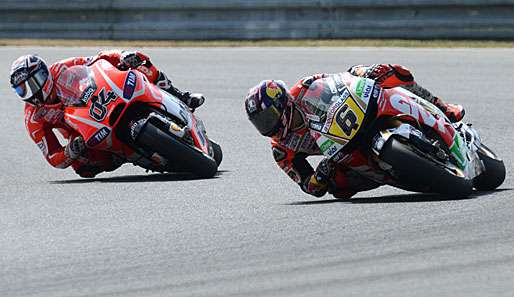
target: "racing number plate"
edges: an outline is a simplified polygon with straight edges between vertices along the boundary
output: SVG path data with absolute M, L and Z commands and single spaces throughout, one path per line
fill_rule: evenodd
M 328 134 L 344 139 L 349 141 L 356 135 L 360 128 L 364 119 L 365 114 L 363 110 L 359 107 L 353 98 L 350 95 L 339 108 L 335 111 L 335 115 L 332 119 L 328 130 Z

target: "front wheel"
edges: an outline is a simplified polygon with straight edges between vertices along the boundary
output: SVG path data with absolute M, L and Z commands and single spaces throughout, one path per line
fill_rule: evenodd
M 212 140 L 209 140 L 211 145 L 213 149 L 213 157 L 216 162 L 216 163 L 218 167 L 221 163 L 223 158 L 223 155 L 221 147 L 218 143 Z
M 136 139 L 136 143 L 147 150 L 155 152 L 167 159 L 168 162 L 182 171 L 188 171 L 200 177 L 207 178 L 213 177 L 217 171 L 217 165 L 215 160 L 209 156 L 191 147 L 165 132 L 157 127 L 149 121 L 148 121 L 140 131 Z
M 483 172 L 473 180 L 474 187 L 480 191 L 490 191 L 495 189 L 501 185 L 505 181 L 506 171 L 505 166 L 502 160 L 496 156 L 497 155 L 488 148 L 483 143 L 478 151 L 478 155 L 484 166 L 484 172 Z
M 390 138 L 384 145 L 379 156 L 380 159 L 390 165 L 398 182 L 403 185 L 408 189 L 413 189 L 420 192 L 427 192 L 438 193 L 446 195 L 456 195 L 460 197 L 465 197 L 471 194 L 473 186 L 472 181 L 465 178 L 449 170 L 442 165 L 422 156 L 421 153 L 415 153 L 416 149 L 394 138 Z

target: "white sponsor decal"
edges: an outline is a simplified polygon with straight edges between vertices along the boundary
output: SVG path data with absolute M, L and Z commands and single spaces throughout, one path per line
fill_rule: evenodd
M 422 119 L 422 122 L 431 127 L 435 127 L 437 125 L 438 130 L 444 133 L 446 133 L 443 120 L 442 119 L 438 120 L 431 114 L 423 108 L 419 108 L 419 105 L 414 103 L 412 104 L 406 99 L 402 96 L 397 94 L 393 94 L 389 99 L 392 106 L 397 110 L 403 113 L 411 116 L 418 120 Z
M 39 149 L 40 149 L 44 156 L 47 156 L 48 154 L 48 149 L 45 137 L 43 137 L 41 141 L 37 143 L 36 143 Z
M 328 80 L 327 78 L 327 83 L 332 93 L 335 94 L 337 93 L 337 90 L 334 79 L 331 76 Z
M 326 141 L 332 142 L 332 143 L 322 154 L 330 158 L 333 156 L 343 148 L 344 146 L 336 142 L 331 140 L 328 138 L 324 136 L 320 136 L 316 141 L 317 145 L 321 148 Z
M 370 99 L 374 84 L 374 81 L 369 79 L 367 79 L 364 87 L 361 99 L 367 104 L 365 105 L 369 104 L 369 99 Z
M 253 112 L 257 111 L 257 106 L 255 100 L 251 99 L 249 99 L 248 104 L 248 111 L 249 113 L 253 113 Z

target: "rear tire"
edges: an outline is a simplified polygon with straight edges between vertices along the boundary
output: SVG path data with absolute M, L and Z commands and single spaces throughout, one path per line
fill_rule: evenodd
M 467 180 L 451 173 L 434 162 L 419 155 L 415 152 L 407 145 L 394 138 L 390 138 L 385 144 L 379 155 L 380 159 L 392 166 L 392 168 L 400 183 L 406 185 L 406 188 L 421 192 L 437 193 L 447 195 L 456 195 L 460 197 L 465 197 L 470 195 L 472 191 L 473 185 L 471 180 Z
M 217 165 L 215 160 L 209 156 L 198 151 L 183 143 L 179 140 L 158 128 L 150 122 L 147 122 L 137 136 L 136 143 L 145 149 L 155 152 L 164 157 L 171 163 L 184 170 L 192 173 L 200 177 L 207 178 L 213 177 L 217 171 Z
M 478 176 L 473 180 L 473 184 L 476 189 L 480 191 L 490 191 L 495 189 L 501 185 L 505 181 L 506 171 L 503 161 L 496 156 L 491 150 L 484 145 L 483 144 L 481 148 L 478 152 L 479 159 L 484 163 L 485 171 Z

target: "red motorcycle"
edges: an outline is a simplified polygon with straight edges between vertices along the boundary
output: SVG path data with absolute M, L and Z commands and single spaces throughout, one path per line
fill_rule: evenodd
M 335 162 L 344 164 L 344 159 L 350 152 L 361 151 L 368 160 L 369 166 L 355 169 L 360 175 L 380 185 L 387 184 L 411 191 L 447 194 L 465 196 L 470 194 L 473 188 L 480 190 L 493 190 L 502 184 L 505 178 L 505 167 L 502 160 L 481 142 L 479 135 L 471 125 L 460 122 L 452 124 L 439 109 L 429 102 L 402 88 L 383 89 L 373 80 L 354 76 L 348 73 L 340 73 L 314 82 L 299 102 L 306 114 L 311 134 L 315 139 L 323 154 Z M 337 182 L 333 181 L 330 192 L 337 192 Z
M 151 84 L 144 75 L 137 71 L 120 71 L 107 62 L 101 60 L 91 66 L 72 66 L 61 75 L 57 84 L 58 95 L 65 103 L 65 122 L 84 138 L 87 147 L 92 150 L 106 151 L 116 155 L 125 162 L 129 162 L 149 170 L 161 172 L 190 172 L 201 177 L 213 177 L 222 159 L 222 151 L 220 146 L 208 138 L 203 122 L 179 99 Z

